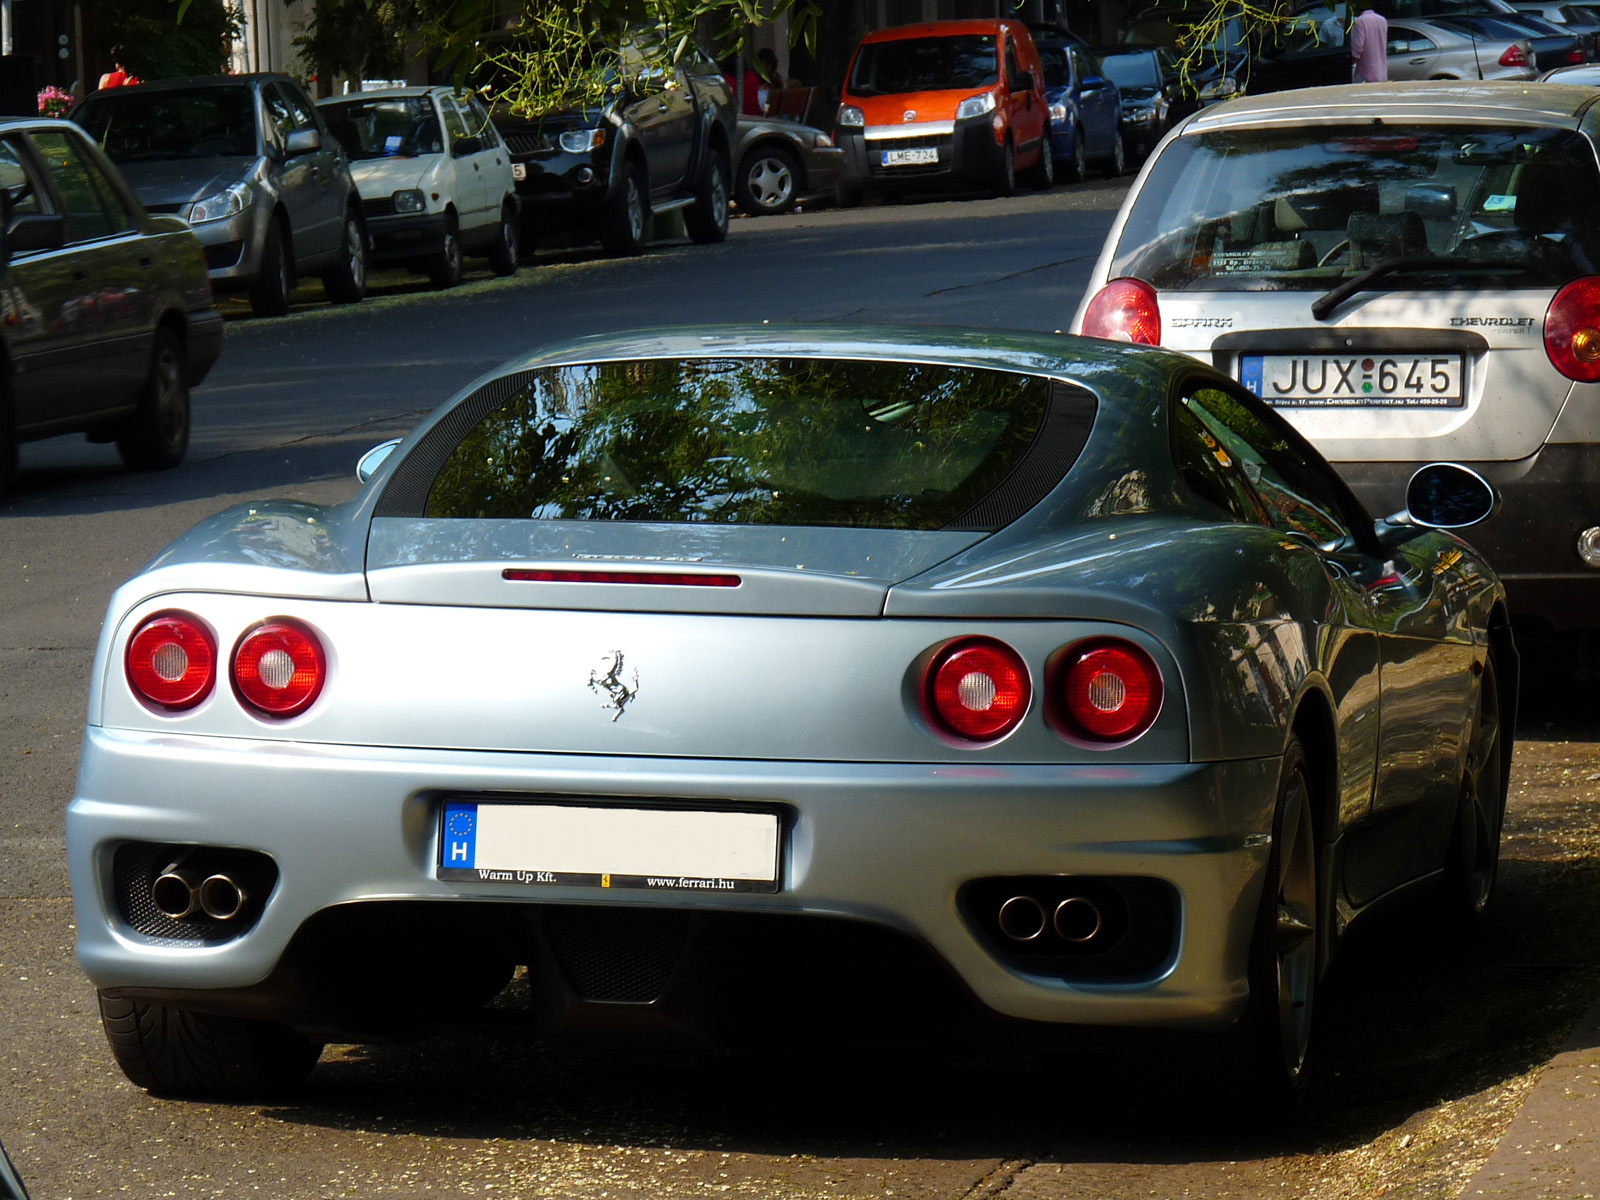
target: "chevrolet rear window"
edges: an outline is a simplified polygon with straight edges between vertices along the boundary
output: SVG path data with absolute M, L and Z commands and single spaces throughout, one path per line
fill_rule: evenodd
M 1117 246 L 1112 275 L 1138 277 L 1163 290 L 1327 290 L 1364 270 L 1396 259 L 1439 259 L 1437 270 L 1397 274 L 1374 286 L 1409 289 L 1444 286 L 1552 287 L 1596 270 L 1600 241 L 1592 197 L 1600 193 L 1595 151 L 1585 136 L 1565 129 L 1495 125 L 1412 125 L 1386 121 L 1344 126 L 1327 125 L 1219 130 L 1179 138 L 1164 151 L 1145 180 Z
M 1051 382 L 1017 373 L 936 365 L 807 359 L 642 360 L 541 369 L 522 375 L 508 400 L 471 427 L 445 458 L 429 489 L 424 515 L 431 518 L 514 518 L 756 525 L 812 525 L 931 530 L 956 523 L 1003 485 L 1037 440 L 1051 406 Z M 1049 465 L 1056 480 L 1066 474 L 1077 451 Z

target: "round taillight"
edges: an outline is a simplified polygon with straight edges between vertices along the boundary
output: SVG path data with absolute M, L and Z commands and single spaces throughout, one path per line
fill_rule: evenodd
M 1579 382 L 1600 382 L 1600 276 L 1586 276 L 1574 280 L 1562 287 L 1551 301 L 1544 320 L 1544 342 L 1550 361 L 1562 375 Z
M 1120 278 L 1111 281 L 1092 298 L 1085 312 L 1082 332 L 1085 336 L 1098 337 L 1128 343 L 1158 346 L 1161 340 L 1161 326 L 1156 291 L 1141 279 Z
M 927 701 L 931 716 L 941 728 L 964 740 L 984 742 L 996 740 L 1014 729 L 1025 715 L 1032 693 L 1026 666 L 1020 656 L 1006 644 L 990 638 L 972 638 L 955 642 L 941 650 L 931 663 L 927 678 Z
M 208 696 L 215 682 L 216 644 L 210 629 L 196 617 L 180 612 L 165 612 L 150 617 L 140 625 L 128 643 L 125 658 L 126 677 L 134 692 L 148 705 L 170 712 L 182 711 L 194 707 Z
M 1073 733 L 1093 741 L 1124 743 L 1142 734 L 1153 723 L 1161 707 L 1163 687 L 1159 669 L 1147 653 L 1132 643 L 1111 639 L 1090 641 L 1070 648 L 1059 672 L 1061 713 Z
M 243 702 L 265 715 L 281 718 L 295 715 L 306 710 L 318 698 L 326 677 L 326 659 L 320 642 L 311 630 L 297 622 L 279 619 L 265 622 L 246 632 L 233 651 L 232 672 L 235 689 Z

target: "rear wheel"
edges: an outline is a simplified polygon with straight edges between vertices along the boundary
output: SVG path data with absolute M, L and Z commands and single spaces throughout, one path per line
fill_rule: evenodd
M 741 166 L 735 189 L 737 202 L 743 211 L 752 215 L 777 215 L 788 211 L 795 205 L 799 192 L 800 169 L 798 162 L 788 150 L 775 146 L 766 146 L 748 155 Z
M 615 255 L 636 255 L 644 249 L 649 215 L 648 193 L 643 169 L 636 163 L 630 163 L 625 168 L 624 177 L 616 195 L 608 202 L 601 215 L 600 231 L 602 244 L 606 251 Z
M 131 1082 L 154 1093 L 176 1096 L 243 1099 L 279 1096 L 305 1081 L 320 1056 L 320 1044 L 281 1024 L 216 1016 L 143 1001 L 110 997 L 101 991 L 99 1001 L 104 1031 L 116 1062 Z
M 1087 157 L 1084 142 L 1084 133 L 1081 127 L 1075 127 L 1073 132 L 1072 157 L 1062 172 L 1065 181 L 1072 183 L 1082 182 L 1087 177 Z
M 336 304 L 357 303 L 365 297 L 367 282 L 367 268 L 365 235 L 359 221 L 353 212 L 346 214 L 339 265 L 323 276 L 324 288 L 330 300 Z
M 719 149 L 713 149 L 705 172 L 696 189 L 694 202 L 685 211 L 685 227 L 694 243 L 713 244 L 725 240 L 729 226 L 729 168 L 726 155 Z
M 519 259 L 519 237 L 515 210 L 508 204 L 502 208 L 499 231 L 495 240 L 490 247 L 488 258 L 491 269 L 498 276 L 510 276 L 517 271 Z
M 1123 174 L 1126 169 L 1126 151 L 1124 141 L 1119 131 L 1113 135 L 1113 152 L 1105 161 L 1102 167 L 1102 173 L 1107 178 L 1115 178 Z
M 452 288 L 461 282 L 464 264 L 458 225 L 453 214 L 448 216 L 442 246 L 429 262 L 428 271 L 431 282 L 435 288 L 444 289 Z
M 1449 919 L 1466 933 L 1474 933 L 1482 927 L 1493 897 L 1497 876 L 1506 799 L 1505 740 L 1495 658 L 1491 650 L 1480 679 L 1478 703 L 1470 734 L 1457 816 L 1444 875 L 1444 901 Z
M 125 464 L 133 469 L 154 470 L 169 469 L 181 463 L 186 455 L 190 429 L 190 397 L 185 377 L 186 363 L 182 342 L 172 330 L 163 328 L 156 332 L 149 369 L 137 412 L 117 439 L 118 452 Z
M 260 317 L 281 316 L 289 311 L 289 299 L 293 289 L 292 255 L 280 221 L 274 219 L 269 227 L 264 244 L 257 278 L 248 295 L 253 315 Z

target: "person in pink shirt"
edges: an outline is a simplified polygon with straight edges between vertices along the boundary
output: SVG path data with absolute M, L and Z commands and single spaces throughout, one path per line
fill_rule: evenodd
M 1387 21 L 1380 8 L 1380 0 L 1374 1 L 1358 16 L 1352 26 L 1350 40 L 1353 61 L 1352 78 L 1355 82 L 1387 82 Z

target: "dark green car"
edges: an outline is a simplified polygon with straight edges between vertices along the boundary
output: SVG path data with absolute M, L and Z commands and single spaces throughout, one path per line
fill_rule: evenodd
M 0 490 L 16 469 L 18 443 L 80 431 L 96 442 L 115 441 L 125 463 L 138 469 L 166 469 L 181 463 L 187 451 L 190 415 L 189 388 L 203 379 L 220 352 L 223 322 L 213 307 L 200 244 L 181 219 L 148 215 L 113 166 L 76 126 L 63 120 L 0 123 L 0 263 L 0 342 L 8 367 L 0 400 Z

